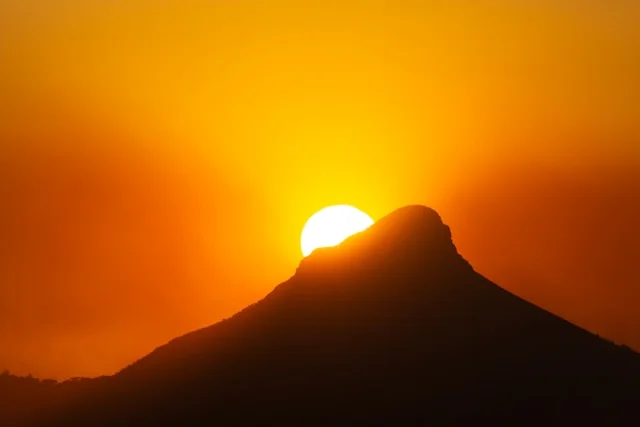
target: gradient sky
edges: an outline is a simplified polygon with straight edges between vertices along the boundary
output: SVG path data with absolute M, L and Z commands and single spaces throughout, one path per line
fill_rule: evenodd
M 218 321 L 260 298 L 293 273 L 301 257 L 299 238 L 304 221 L 319 208 L 338 203 L 354 204 L 377 219 L 404 204 L 422 203 L 437 209 L 451 227 L 457 248 L 479 271 L 515 293 L 605 337 L 640 349 L 640 26 L 640 4 L 636 1 L 378 1 L 126 0 L 2 0 L 0 8 L 0 370 L 58 378 L 111 374 L 175 336 Z

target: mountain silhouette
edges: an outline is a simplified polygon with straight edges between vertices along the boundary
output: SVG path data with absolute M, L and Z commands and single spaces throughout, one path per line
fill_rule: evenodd
M 423 206 L 406 206 L 395 211 L 336 247 L 320 248 L 302 260 L 294 276 L 278 286 L 262 300 L 223 321 L 175 339 L 93 387 L 85 388 L 73 399 L 40 417 L 41 425 L 88 426 L 335 425 L 470 425 L 486 421 L 496 425 L 560 425 L 589 424 L 626 425 L 638 417 L 636 407 L 640 402 L 640 356 L 624 346 L 618 346 L 568 322 L 508 292 L 476 272 L 457 252 L 450 231 L 435 211 Z

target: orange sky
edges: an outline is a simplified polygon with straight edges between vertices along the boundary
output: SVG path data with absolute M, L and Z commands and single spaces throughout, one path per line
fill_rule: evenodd
M 186 1 L 176 0 L 85 1 L 5 0 L 0 5 L 0 324 L 0 367 L 17 373 L 60 378 L 109 374 L 177 335 L 217 321 L 261 297 L 293 273 L 300 259 L 299 234 L 308 216 L 326 205 L 345 202 L 360 207 L 376 219 L 401 205 L 420 203 L 435 207 L 451 227 L 457 246 L 478 270 L 514 292 L 608 338 L 640 348 L 640 271 L 640 80 L 640 7 L 636 1 L 359 1 Z

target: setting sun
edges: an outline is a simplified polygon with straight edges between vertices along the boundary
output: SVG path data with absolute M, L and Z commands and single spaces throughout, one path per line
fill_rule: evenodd
M 365 213 L 354 207 L 349 205 L 334 205 L 320 210 L 310 217 L 304 226 L 301 237 L 301 246 L 304 257 L 308 255 L 316 249 L 320 247 L 336 246 L 349 236 L 362 231 L 372 225 L 374 221 Z

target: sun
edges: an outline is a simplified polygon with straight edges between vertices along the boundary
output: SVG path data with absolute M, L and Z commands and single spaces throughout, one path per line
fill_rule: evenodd
M 374 223 L 374 222 L 367 214 L 352 206 L 343 204 L 326 207 L 317 212 L 308 219 L 303 229 L 301 236 L 301 246 L 302 252 L 305 257 L 311 253 L 316 249 L 322 247 L 328 247 L 337 245 L 350 236 L 366 229 Z

